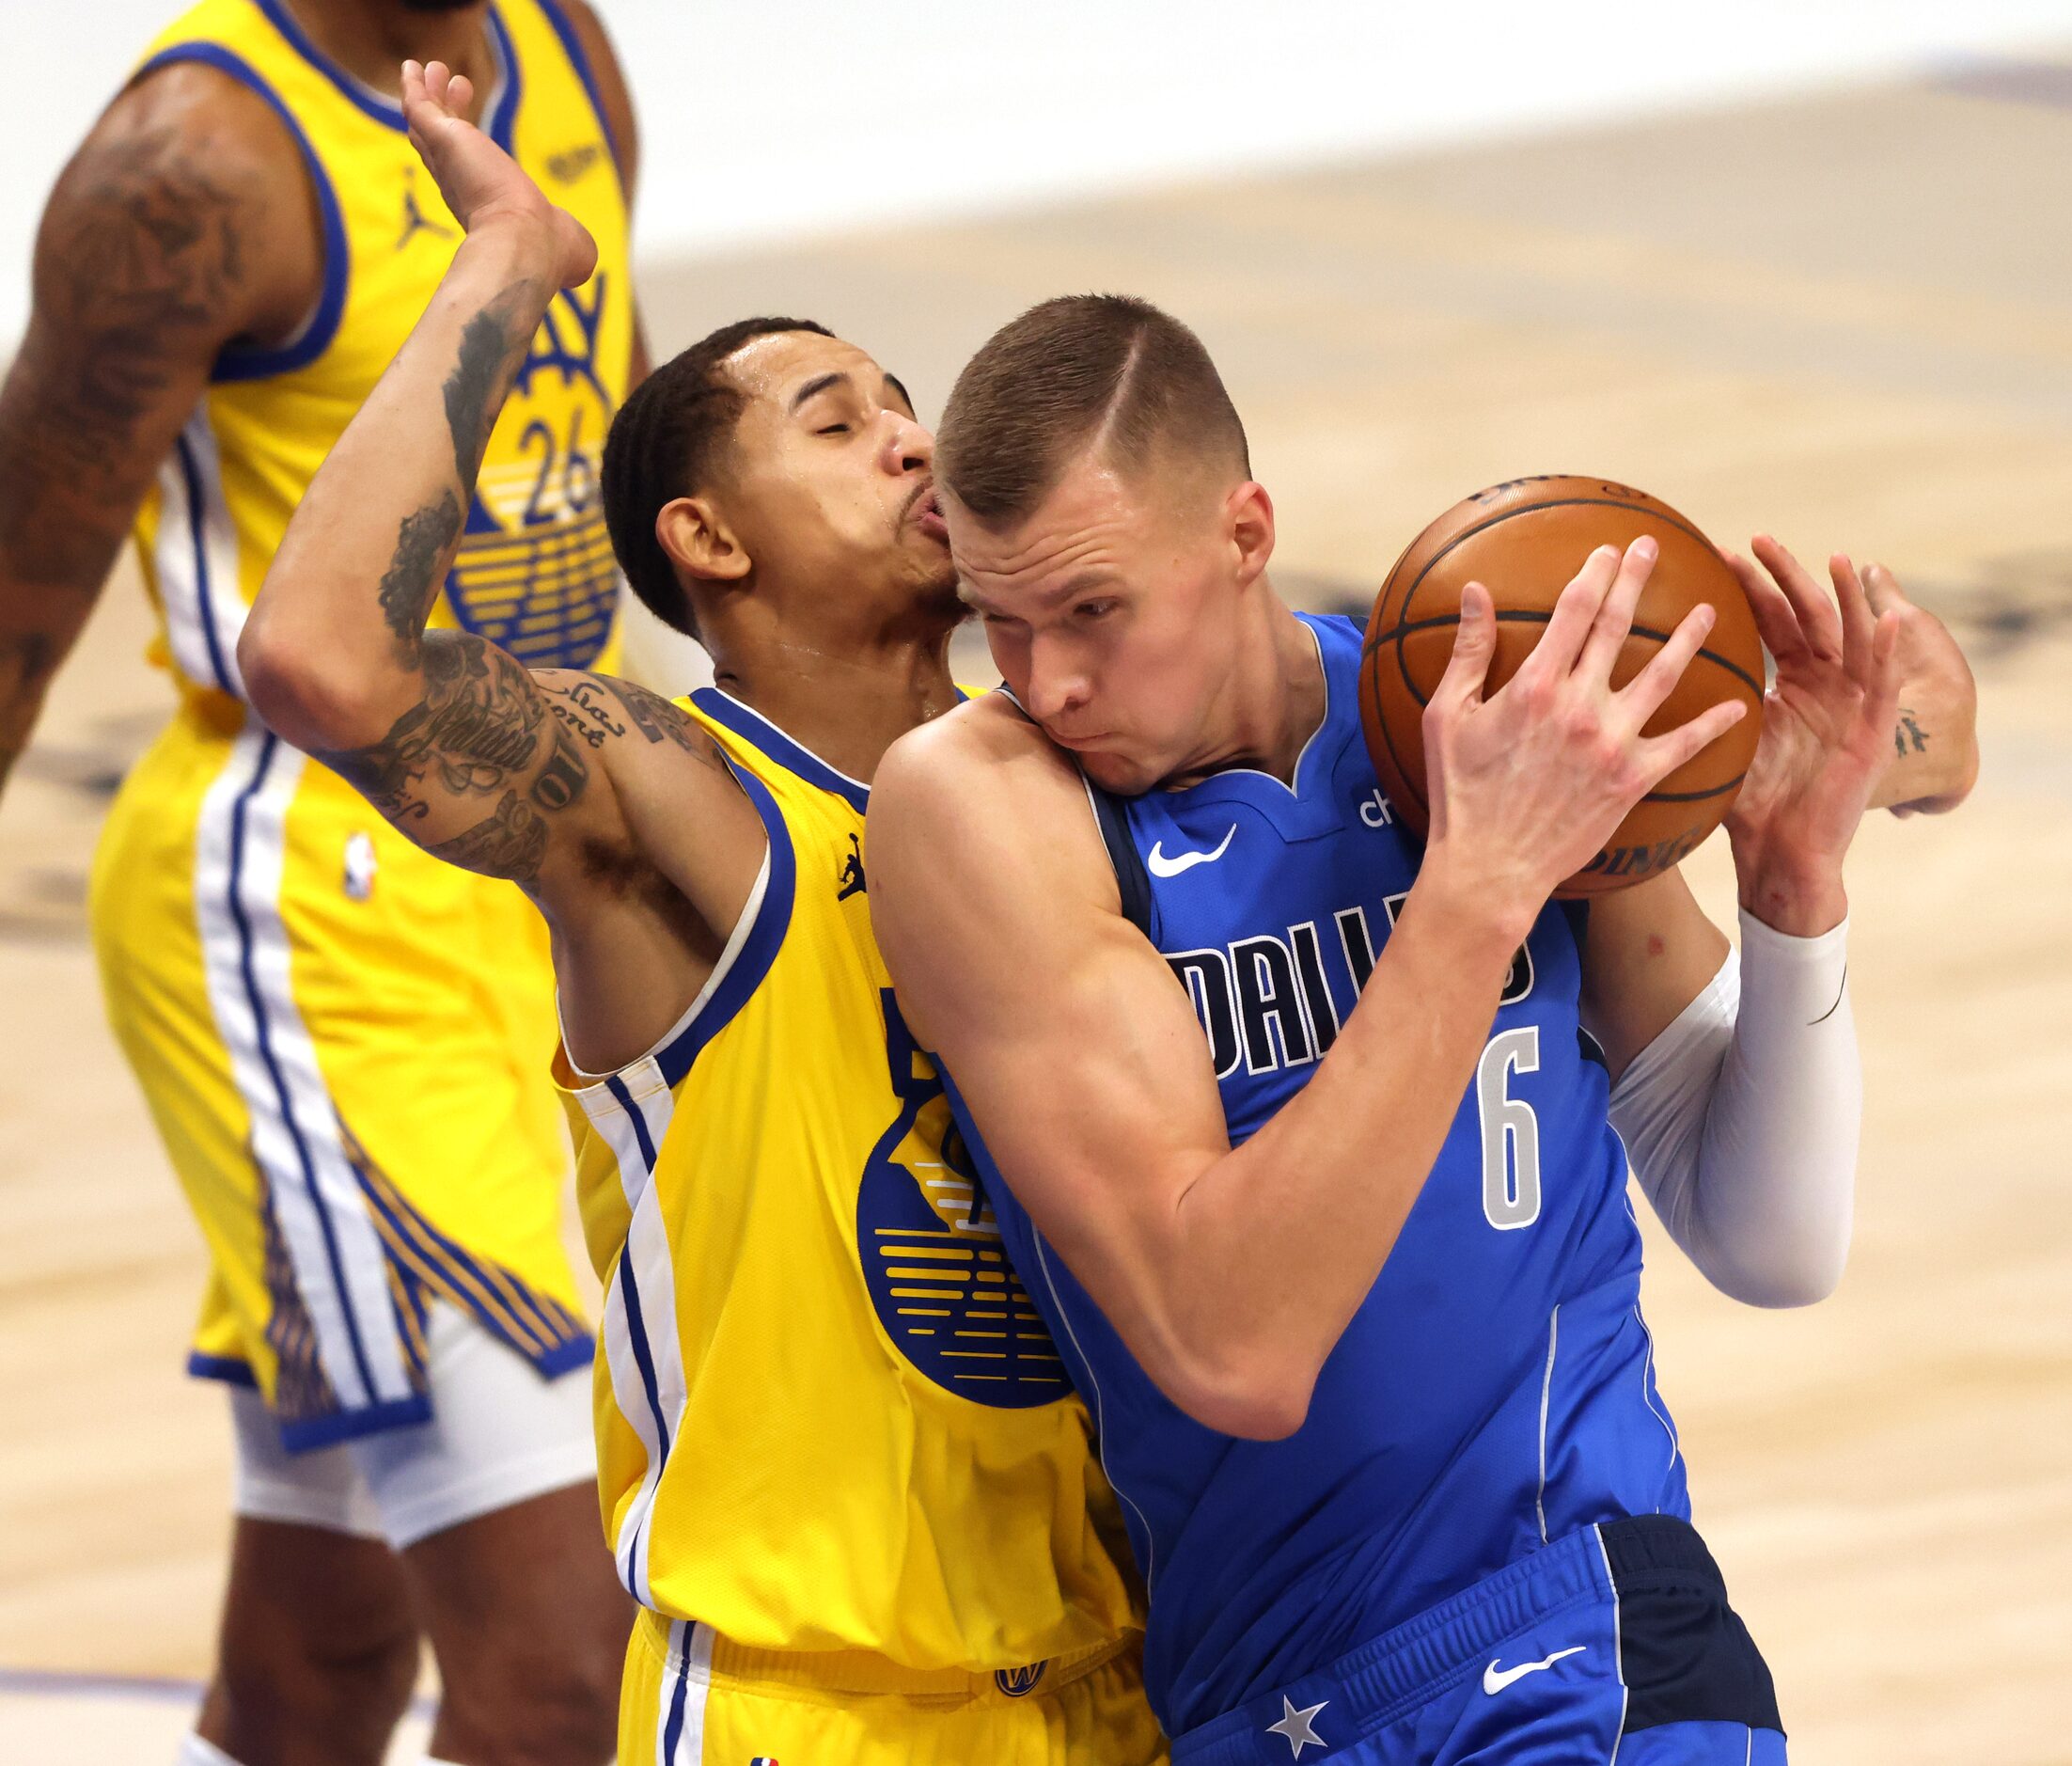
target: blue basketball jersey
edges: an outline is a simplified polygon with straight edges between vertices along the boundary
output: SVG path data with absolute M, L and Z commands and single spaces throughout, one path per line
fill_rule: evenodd
M 1578 1020 L 1580 910 L 1556 904 L 1542 915 L 1515 962 L 1477 1073 L 1391 1255 L 1323 1368 L 1304 1427 L 1282 1442 L 1238 1441 L 1198 1426 L 1163 1396 L 1012 1194 L 948 1076 L 960 1124 L 1010 1253 L 1089 1406 L 1152 1598 L 1144 1666 L 1153 1705 L 1169 1733 L 1181 1734 L 1326 1664 L 1578 1527 L 1628 1515 L 1688 1515 L 1676 1434 L 1655 1387 L 1650 1339 L 1638 1307 L 1641 1243 L 1626 1196 L 1626 1158 L 1607 1119 L 1608 1073 Z M 1380 792 L 1356 709 L 1360 631 L 1349 619 L 1311 618 L 1329 693 L 1325 719 L 1299 757 L 1294 789 L 1260 771 L 1227 770 L 1187 789 L 1121 800 L 1094 792 L 1129 908 L 1189 994 L 1209 1046 L 1233 1144 L 1251 1135 L 1307 1081 L 1353 1008 L 1415 876 L 1421 851 Z

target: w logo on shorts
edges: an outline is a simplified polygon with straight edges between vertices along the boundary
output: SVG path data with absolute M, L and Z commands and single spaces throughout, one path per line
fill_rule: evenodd
M 1012 1668 L 997 1670 L 995 1674 L 996 1684 L 1006 1696 L 1016 1698 L 1026 1696 L 1034 1690 L 1044 1677 L 1048 1663 L 1039 1663 Z

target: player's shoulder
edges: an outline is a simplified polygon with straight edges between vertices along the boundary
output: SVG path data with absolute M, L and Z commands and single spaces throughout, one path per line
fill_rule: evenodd
M 882 760 L 872 787 L 872 820 L 888 819 L 892 814 L 956 812 L 964 817 L 987 819 L 1023 813 L 1061 791 L 1078 791 L 1073 765 L 1003 693 L 989 693 L 971 699 L 898 738 Z
M 1002 694 L 992 694 L 967 702 L 900 738 L 888 750 L 873 781 L 869 819 L 872 852 L 924 868 L 928 892 L 949 888 L 1000 907 L 1013 899 L 1041 914 L 1071 899 L 1103 900 L 1113 893 L 1113 877 L 1078 767 Z
M 133 165 L 202 189 L 228 189 L 259 197 L 275 189 L 299 197 L 301 171 L 296 141 L 289 126 L 264 94 L 209 59 L 181 57 L 146 68 L 108 104 L 81 147 L 80 157 L 102 166 Z
M 103 300 L 134 295 L 146 309 L 184 329 L 262 324 L 272 316 L 298 317 L 317 266 L 305 175 L 292 135 L 261 96 L 208 63 L 181 61 L 149 71 L 117 96 L 81 143 L 52 190 L 39 244 L 40 258 L 70 272 L 70 285 L 85 293 L 89 279 Z
M 667 762 L 681 754 L 697 762 L 732 793 L 726 751 L 700 717 L 689 706 L 627 678 L 573 668 L 537 668 L 528 671 L 552 713 L 569 734 L 598 753 L 615 758 L 620 751 L 636 759 L 651 751 Z

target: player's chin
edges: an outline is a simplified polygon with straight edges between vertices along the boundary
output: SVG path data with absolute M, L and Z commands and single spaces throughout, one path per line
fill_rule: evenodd
M 916 602 L 933 614 L 938 614 L 951 623 L 961 623 L 971 612 L 957 592 L 957 574 L 946 552 L 936 549 L 927 553 L 909 551 L 907 579 L 912 585 Z
M 1131 796 L 1140 795 L 1154 787 L 1161 775 L 1154 768 L 1122 751 L 1108 740 L 1083 745 L 1060 743 L 1075 758 L 1085 776 L 1103 790 L 1117 796 Z
M 929 579 L 955 583 L 956 572 L 946 538 L 919 524 L 908 523 L 903 527 L 899 538 L 901 553 L 915 573 Z M 933 529 L 940 529 L 938 517 L 932 525 Z

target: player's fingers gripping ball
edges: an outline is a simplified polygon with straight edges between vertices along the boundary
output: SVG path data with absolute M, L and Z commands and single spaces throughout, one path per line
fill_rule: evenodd
M 1660 552 L 1610 677 L 1614 689 L 1638 674 L 1694 607 L 1709 603 L 1718 621 L 1675 688 L 1644 727 L 1648 737 L 1674 729 L 1727 699 L 1743 700 L 1748 715 L 1646 794 L 1594 859 L 1556 891 L 1558 897 L 1580 897 L 1626 887 L 1675 866 L 1725 818 L 1755 751 L 1762 726 L 1765 657 L 1752 613 L 1734 574 L 1705 537 L 1675 510 L 1630 487 L 1594 479 L 1548 475 L 1515 481 L 1472 495 L 1430 524 L 1400 557 L 1376 599 L 1363 647 L 1360 708 L 1366 739 L 1384 789 L 1412 831 L 1422 835 L 1430 822 L 1421 716 L 1452 654 L 1463 590 L 1471 579 L 1487 585 L 1496 604 L 1497 643 L 1483 695 L 1496 694 L 1530 653 L 1579 562 L 1601 544 L 1623 548 L 1644 534 L 1655 537 Z

